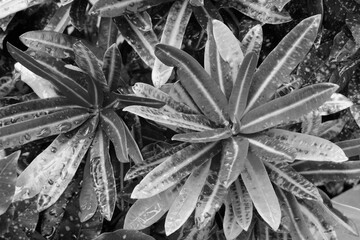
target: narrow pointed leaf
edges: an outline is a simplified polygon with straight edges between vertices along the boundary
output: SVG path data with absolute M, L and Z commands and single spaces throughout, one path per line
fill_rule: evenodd
M 228 239 L 235 239 L 243 230 L 239 224 L 237 223 L 236 218 L 234 213 L 232 204 L 229 195 L 225 200 L 225 212 L 223 222 L 223 228 L 225 236 Z
M 189 0 L 184 0 L 180 1 L 175 1 L 170 9 L 168 13 L 167 19 L 162 34 L 160 43 L 172 46 L 180 49 L 181 47 L 186 27 L 189 21 L 192 11 L 191 7 L 189 4 Z M 152 75 L 152 81 L 155 87 L 159 88 L 160 87 L 167 82 L 171 75 L 173 67 L 168 66 L 163 63 L 156 57 L 154 64 Z
M 360 147 L 359 149 L 360 143 L 360 138 L 356 138 L 358 139 L 354 139 L 337 142 L 335 144 L 337 145 L 343 150 L 347 157 L 351 157 L 360 155 Z
M 145 106 L 153 108 L 160 108 L 165 105 L 164 104 L 164 103 L 154 99 L 149 98 L 145 98 L 131 95 L 127 95 L 117 94 L 112 92 L 108 92 L 108 93 L 104 95 L 104 104 L 107 109 L 111 108 L 115 110 L 124 108 L 128 106 L 135 105 Z
M 68 25 L 70 21 L 70 18 L 69 13 L 71 5 L 69 4 L 67 5 L 59 7 L 55 13 L 48 22 L 46 26 L 45 26 L 43 30 L 46 31 L 52 31 L 60 33 L 64 32 L 65 29 Z
M 128 154 L 135 164 L 139 164 L 139 163 L 143 162 L 143 158 L 140 150 L 135 140 L 133 135 L 125 124 L 124 123 L 124 128 L 125 132 L 127 148 Z
M 264 160 L 264 164 L 268 170 L 269 174 L 269 178 L 277 185 L 283 189 L 291 193 L 299 198 L 306 198 L 306 199 L 322 201 L 322 199 L 315 185 L 298 173 L 290 166 L 285 162 L 265 162 Z
M 218 85 L 214 84 L 209 75 L 196 60 L 182 50 L 166 45 L 158 44 L 155 51 L 156 56 L 165 64 L 177 67 L 177 70 L 180 75 L 181 82 L 201 110 L 208 118 L 217 123 L 226 123 L 228 118 L 227 104 L 227 100 L 225 96 L 221 91 Z
M 140 57 L 148 66 L 152 68 L 154 64 L 155 58 L 154 50 L 155 46 L 158 42 L 157 37 L 153 30 L 148 31 L 144 32 L 140 30 L 126 19 L 124 16 L 114 18 L 114 20 L 118 29 L 126 40 L 133 48 L 137 52 Z
M 104 52 L 108 49 L 114 44 L 116 44 L 117 34 L 118 36 L 118 30 L 112 18 L 106 18 L 102 17 L 100 21 L 97 46 Z
M 100 116 L 100 125 L 102 129 L 113 144 L 117 158 L 120 162 L 128 162 L 128 153 L 126 135 L 125 130 L 126 126 L 122 120 L 114 111 L 110 110 L 102 110 Z
M 145 177 L 135 188 L 132 193 L 131 198 L 145 198 L 153 196 L 162 191 L 176 184 L 191 173 L 193 169 L 199 166 L 205 162 L 210 160 L 213 156 L 219 152 L 219 148 L 218 144 L 214 143 L 208 144 L 193 144 L 176 153 L 169 158 L 154 169 L 148 174 Z
M 245 55 L 251 52 L 253 52 L 258 56 L 259 56 L 263 40 L 263 33 L 261 25 L 258 24 L 251 28 L 244 37 L 241 42 L 241 48 L 244 54 Z
M 63 94 L 67 97 L 72 101 L 82 106 L 89 106 L 89 97 L 85 89 L 84 89 L 79 85 L 74 80 L 69 78 L 63 74 L 56 68 L 62 68 L 64 64 L 59 64 L 60 60 L 52 59 L 49 56 L 48 61 L 49 59 L 48 66 L 35 60 L 30 56 L 16 48 L 10 44 L 8 44 L 8 49 L 14 58 L 27 68 L 38 75 L 48 80 L 58 88 L 62 94 Z
M 15 190 L 16 181 L 17 175 L 16 171 L 17 161 L 20 155 L 20 151 L 17 151 L 5 157 L 0 159 L 0 215 L 4 214 L 10 205 L 12 201 Z
M 23 121 L 12 125 L 5 126 L 0 129 L 1 134 L 0 137 L 0 149 L 22 145 L 29 142 L 46 137 L 69 131 L 77 127 L 85 121 L 90 115 L 87 110 L 74 108 L 76 109 L 69 109 L 60 111 L 41 117 L 33 119 L 27 121 Z
M 109 222 L 111 219 L 115 208 L 116 200 L 116 185 L 115 181 L 113 168 L 111 164 L 109 152 L 109 141 L 105 135 L 102 129 L 98 129 L 95 135 L 90 152 L 90 172 L 92 176 L 94 187 L 96 194 L 98 202 L 98 206 L 103 217 L 105 217 Z
M 107 85 L 105 89 L 108 91 L 114 91 L 119 87 L 121 80 L 121 71 L 123 63 L 122 62 L 121 54 L 115 43 L 108 48 L 107 49 L 104 55 L 103 64 L 103 65 L 102 69 L 106 79 L 107 83 Z
M 254 109 L 245 114 L 241 121 L 242 125 L 239 130 L 243 133 L 252 133 L 260 131 L 282 124 L 286 123 L 299 118 L 304 115 L 317 108 L 328 99 L 336 90 L 339 86 L 329 83 L 319 83 L 321 84 L 316 84 L 294 91 L 290 94 L 284 96 L 280 98 L 277 98 Z
M 348 159 L 340 147 L 329 141 L 318 137 L 303 134 L 279 129 L 271 129 L 266 134 L 272 138 L 274 138 L 287 145 L 295 149 L 295 158 L 299 160 L 324 161 L 342 162 Z
M 199 108 L 196 105 L 194 101 L 184 87 L 180 81 L 180 79 L 173 84 L 169 91 L 169 96 L 176 100 L 176 101 L 181 102 L 185 104 L 191 108 L 195 113 L 200 114 L 201 112 Z
M 248 93 L 257 62 L 257 55 L 251 51 L 250 53 L 246 55 L 242 63 L 235 81 L 229 100 L 229 111 L 230 117 L 233 123 L 237 123 L 240 124 L 240 120 L 246 107 L 247 100 L 248 96 Z
M 263 164 L 260 159 L 250 152 L 246 161 L 245 162 L 244 170 L 241 172 L 241 176 L 244 183 L 250 195 L 254 205 L 261 217 L 275 230 L 277 230 L 280 224 L 281 218 L 281 211 L 279 203 L 265 168 Z
M 182 226 L 190 216 L 196 207 L 196 204 L 201 191 L 208 175 L 211 161 L 207 161 L 194 170 L 186 181 L 175 200 L 172 204 L 167 214 L 165 222 L 165 231 L 167 235 L 170 235 Z
M 156 122 L 166 124 L 177 127 L 180 127 L 197 131 L 212 130 L 212 125 L 206 117 L 202 115 L 189 114 L 175 113 L 170 113 L 162 109 L 157 109 L 139 106 L 130 106 L 123 109 L 124 110 L 132 113 L 144 118 L 152 120 Z
M 281 83 L 286 83 L 289 75 L 293 70 L 305 56 L 310 49 L 316 37 L 321 18 L 319 14 L 306 19 L 301 22 L 287 34 L 272 52 L 267 57 L 262 63 L 255 74 L 253 82 L 250 91 L 250 97 L 246 112 L 268 101 L 272 96 Z
M 78 29 L 80 32 L 86 25 L 86 9 L 88 4 L 88 0 L 73 0 L 72 5 L 71 3 L 70 16 L 72 25 Z
M 193 132 L 181 134 L 177 134 L 172 137 L 172 140 L 177 141 L 189 142 L 193 143 L 210 142 L 218 141 L 224 139 L 231 137 L 232 134 L 231 129 L 227 128 L 216 128 L 218 129 L 211 130 L 207 130 L 200 132 Z
M 229 190 L 229 194 L 235 216 L 238 223 L 245 231 L 248 231 L 252 221 L 253 217 L 253 204 L 250 196 L 243 182 L 238 179 L 234 181 L 234 183 L 230 186 Z

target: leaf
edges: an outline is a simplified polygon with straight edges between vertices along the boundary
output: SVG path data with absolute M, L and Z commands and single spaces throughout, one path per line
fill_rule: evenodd
M 59 32 L 49 31 L 41 31 L 30 31 L 25 33 L 20 36 L 20 40 L 27 46 L 35 50 L 45 52 L 50 55 L 56 58 L 74 58 L 74 53 L 72 47 L 72 45 L 76 42 L 76 38 Z
M 114 91 L 119 87 L 121 80 L 121 74 L 122 74 L 121 70 L 123 66 L 121 53 L 117 47 L 116 43 L 114 43 L 105 51 L 102 70 L 104 74 L 106 79 L 107 85 L 105 88 L 106 91 Z
M 343 140 L 345 141 L 336 142 L 335 144 L 339 146 L 343 151 L 346 155 L 347 157 L 351 157 L 360 155 L 360 147 L 359 149 L 360 143 L 360 138 L 356 138 L 358 139 Z
M 270 162 L 265 161 L 263 162 L 269 173 L 269 177 L 275 184 L 299 198 L 304 198 L 317 201 L 323 201 L 315 185 L 311 182 L 298 173 L 290 166 L 285 162 L 278 161 Z
M 253 217 L 253 204 L 250 196 L 243 182 L 238 179 L 237 178 L 231 185 L 229 189 L 229 194 L 233 209 L 236 220 L 240 226 L 242 228 L 246 231 L 248 231 L 250 227 Z
M 250 53 L 246 55 L 241 65 L 232 90 L 229 100 L 229 110 L 230 118 L 234 124 L 235 123 L 240 124 L 240 120 L 246 107 L 246 103 L 248 98 L 248 93 L 254 72 L 255 72 L 257 61 L 257 55 L 251 51 Z
M 193 169 L 199 166 L 205 162 L 209 160 L 220 151 L 218 144 L 214 143 L 210 143 L 208 144 L 193 144 L 177 152 L 170 157 L 155 168 L 148 174 L 141 181 L 134 189 L 131 196 L 133 198 L 147 198 L 156 195 L 156 194 L 165 190 L 179 182 L 193 171 Z
M 118 30 L 112 18 L 101 17 L 100 24 L 98 32 L 98 39 L 97 46 L 104 52 L 108 50 L 112 45 L 113 47 L 112 52 L 116 47 L 116 41 L 118 33 Z
M 232 81 L 235 82 L 236 77 L 238 73 L 240 66 L 244 58 L 244 55 L 240 47 L 240 43 L 239 41 L 225 24 L 218 20 L 214 19 L 212 20 L 213 32 L 213 36 L 215 40 L 217 49 L 219 53 L 224 60 L 229 63 L 231 69 L 232 75 Z
M 66 28 L 70 21 L 70 17 L 69 14 L 71 5 L 69 4 L 67 5 L 59 7 L 53 16 L 51 18 L 43 30 L 46 31 L 52 31 L 60 33 L 64 32 L 65 28 Z
M 319 113 L 323 116 L 333 114 L 343 110 L 352 106 L 353 105 L 352 101 L 343 95 L 338 93 L 333 93 L 331 96 L 331 98 L 322 104 L 318 109 Z
M 101 235 L 93 239 L 96 240 L 104 240 L 121 239 L 143 240 L 155 240 L 154 238 L 139 231 L 122 229 L 118 229 L 118 230 L 111 232 L 102 233 Z
M 321 138 L 309 135 L 277 129 L 271 129 L 266 133 L 269 137 L 274 138 L 278 140 L 284 144 L 290 147 L 295 149 L 295 158 L 299 160 L 322 161 L 342 162 L 348 159 L 345 155 L 341 148 L 329 141 Z
M 84 30 L 83 29 L 86 25 L 86 9 L 88 4 L 88 0 L 73 0 L 72 4 L 71 5 L 70 14 L 71 22 L 74 27 L 80 31 Z
M 196 207 L 197 201 L 206 179 L 209 172 L 210 166 L 211 161 L 207 161 L 201 165 L 192 172 L 180 191 L 179 194 L 172 204 L 167 214 L 165 222 L 165 231 L 167 236 L 168 236 L 180 228 L 186 221 L 190 216 Z
M 114 111 L 105 109 L 101 111 L 100 118 L 100 123 L 101 129 L 105 132 L 106 136 L 110 139 L 114 146 L 115 151 L 117 159 L 121 162 L 129 162 L 128 156 L 127 137 L 125 132 L 125 128 L 127 128 L 125 124 L 122 120 Z
M 321 19 L 321 15 L 316 15 L 306 19 L 301 22 L 287 34 L 271 53 L 266 58 L 261 64 L 255 74 L 250 90 L 250 98 L 248 101 L 246 112 L 268 101 L 272 96 L 279 85 L 288 81 L 288 77 L 293 70 L 302 60 L 310 49 L 314 42 Z
M 321 124 L 319 130 L 319 137 L 329 140 L 330 140 L 336 137 L 343 129 L 346 123 L 346 121 L 342 119 L 335 119 L 337 120 L 328 121 Z
M 125 13 L 141 12 L 149 8 L 160 4 L 166 2 L 171 1 L 169 0 L 160 0 L 162 1 L 156 0 L 126 0 L 119 2 L 111 0 L 100 0 L 102 1 L 97 1 L 90 10 L 90 13 L 97 14 L 103 17 L 114 17 L 119 16 Z
M 256 209 L 262 218 L 276 231 L 279 227 L 281 219 L 281 211 L 279 203 L 265 168 L 263 164 L 260 159 L 256 157 L 253 153 L 249 152 L 247 160 L 245 161 L 245 165 L 241 175 L 243 181 Z
M 150 226 L 156 222 L 167 212 L 171 205 L 178 195 L 179 188 L 175 186 L 149 198 L 141 199 L 137 200 L 130 208 L 126 215 L 124 225 L 124 229 L 128 229 L 139 230 L 146 228 Z
M 225 212 L 223 222 L 223 228 L 225 236 L 228 239 L 235 239 L 243 230 L 239 224 L 237 223 L 236 218 L 234 213 L 233 208 L 229 195 L 228 196 L 225 200 Z
M 207 130 L 200 132 L 193 132 L 181 134 L 175 134 L 172 138 L 172 140 L 177 141 L 188 142 L 192 143 L 211 142 L 217 141 L 231 137 L 232 135 L 231 129 L 227 128 L 219 128 L 211 130 Z
M 151 68 L 153 67 L 155 59 L 154 49 L 158 41 L 157 37 L 153 30 L 148 31 L 144 32 L 140 30 L 126 19 L 125 17 L 115 17 L 114 21 L 118 29 L 122 35 L 126 40 L 138 54 L 143 61 Z M 126 0 L 129 2 L 133 3 L 134 0 Z M 124 1 L 119 4 L 126 4 Z
M 127 14 L 125 14 L 126 18 L 141 31 L 149 31 L 153 29 L 151 16 L 149 15 L 147 11 L 142 11 L 140 12 L 135 12 Z
M 168 13 L 167 19 L 163 30 L 160 43 L 172 46 L 180 49 L 183 41 L 184 34 L 192 12 L 191 6 L 189 4 L 189 0 L 183 0 L 181 1 L 175 1 L 171 7 Z M 154 64 L 152 72 L 152 82 L 157 89 L 167 82 L 171 75 L 173 67 L 170 67 L 161 62 L 158 58 L 156 58 Z
M 4 214 L 10 205 L 12 201 L 14 193 L 15 193 L 15 187 L 17 175 L 16 170 L 17 161 L 20 155 L 20 151 L 17 151 L 1 159 L 0 160 L 0 211 L 0 215 Z
M 87 110 L 80 108 L 75 108 L 73 109 L 68 109 L 60 111 L 41 117 L 24 121 L 10 125 L 5 126 L 1 128 L 0 145 L 0 149 L 3 149 L 11 147 L 19 146 L 32 141 L 72 130 L 82 124 L 90 115 Z
M 139 148 L 133 136 L 128 128 L 124 125 L 126 127 L 124 127 L 126 138 L 127 148 L 128 154 L 135 164 L 139 164 L 139 163 L 143 162 L 143 158 Z
M 157 109 L 139 106 L 130 106 L 123 109 L 123 111 L 127 111 L 137 115 L 144 118 L 152 120 L 158 123 L 166 124 L 177 127 L 180 127 L 196 131 L 212 130 L 212 125 L 208 119 L 204 115 L 190 114 L 174 113 L 170 113 L 162 109 Z
M 102 108 L 107 108 L 107 109 L 111 108 L 115 110 L 124 108 L 128 106 L 135 105 L 145 106 L 153 108 L 160 108 L 165 105 L 164 104 L 164 103 L 154 99 L 148 98 L 139 97 L 131 95 L 127 95 L 117 94 L 112 92 L 108 92 L 108 93 L 104 95 L 104 105 L 106 105 Z
M 225 96 L 221 91 L 218 85 L 214 84 L 209 75 L 197 61 L 188 54 L 176 48 L 166 45 L 158 44 L 156 47 L 155 53 L 158 58 L 167 65 L 175 66 L 180 76 L 181 82 L 201 110 L 208 118 L 216 123 L 226 124 L 228 117 L 227 104 L 227 100 Z
M 173 98 L 175 100 L 183 103 L 190 107 L 195 113 L 200 114 L 201 112 L 199 108 L 196 105 L 194 101 L 181 83 L 179 79 L 178 82 L 177 80 L 173 85 L 172 83 L 169 92 L 169 96 Z
M 98 202 L 98 206 L 103 217 L 109 221 L 111 221 L 115 207 L 116 201 L 116 184 L 114 176 L 113 168 L 111 164 L 109 152 L 109 141 L 104 134 L 102 129 L 98 129 L 95 134 L 90 151 L 90 172 L 92 176 L 94 187 Z
M 85 165 L 83 178 L 81 186 L 81 190 L 79 198 L 79 206 L 80 210 L 79 214 L 80 222 L 85 222 L 92 218 L 96 213 L 98 206 L 98 202 L 93 182 L 93 178 L 90 171 L 90 155 L 88 155 Z
M 319 83 L 321 84 L 316 84 L 294 91 L 290 94 L 277 98 L 254 109 L 247 112 L 241 120 L 242 125 L 240 128 L 240 132 L 245 133 L 252 133 L 260 131 L 282 124 L 286 123 L 299 118 L 304 115 L 317 108 L 324 102 L 337 90 L 338 86 L 330 83 Z
M 222 142 L 223 144 L 221 159 L 221 164 L 218 177 L 220 182 L 225 188 L 229 188 L 232 183 L 237 179 L 244 166 L 244 162 L 247 156 L 249 146 L 249 142 L 247 139 L 239 137 L 232 137 Z
M 32 57 L 21 51 L 10 44 L 8 44 L 8 49 L 14 58 L 27 68 L 38 75 L 48 80 L 58 88 L 62 94 L 63 94 L 73 102 L 79 104 L 77 105 L 88 107 L 89 105 L 89 97 L 86 91 L 72 79 L 62 73 L 62 68 L 63 70 L 65 64 L 59 60 L 49 57 L 46 65 L 44 62 L 40 63 L 32 58 Z
M 248 31 L 242 40 L 240 45 L 241 45 L 242 52 L 246 55 L 251 52 L 253 52 L 258 56 L 259 56 L 261 48 L 263 41 L 263 33 L 262 28 L 260 24 L 257 24 Z

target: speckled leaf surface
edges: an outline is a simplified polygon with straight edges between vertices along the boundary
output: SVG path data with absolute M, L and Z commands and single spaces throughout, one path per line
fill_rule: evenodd
M 80 31 L 82 31 L 83 30 L 85 25 L 86 25 L 86 17 L 88 1 L 86 0 L 73 0 L 72 5 L 71 3 L 70 13 L 69 11 L 70 18 L 72 25 L 78 29 Z
M 194 132 L 179 134 L 175 134 L 172 138 L 172 140 L 177 141 L 188 142 L 193 143 L 212 142 L 217 141 L 231 137 L 232 133 L 230 128 L 217 128 L 217 129 L 201 131 L 202 132 Z
M 228 239 L 235 239 L 243 230 L 237 221 L 234 213 L 232 204 L 229 196 L 225 199 L 224 203 L 225 207 L 225 212 L 223 222 L 223 228 L 225 236 Z
M 143 31 L 149 31 L 153 29 L 153 26 L 151 17 L 149 13 L 145 10 L 145 11 L 129 13 L 125 15 L 128 20 L 140 30 Z
M 263 41 L 263 33 L 261 25 L 257 24 L 259 25 L 256 25 L 249 30 L 244 37 L 241 42 L 241 48 L 244 54 L 245 55 L 249 53 L 249 52 L 253 52 L 257 55 L 259 55 Z

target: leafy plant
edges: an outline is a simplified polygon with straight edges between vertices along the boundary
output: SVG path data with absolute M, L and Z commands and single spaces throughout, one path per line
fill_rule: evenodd
M 315 39 L 321 16 L 313 16 L 302 21 L 290 32 L 256 69 L 258 55 L 262 37 L 256 28 L 240 44 L 224 24 L 216 20 L 209 23 L 208 32 L 209 36 L 205 51 L 205 70 L 198 62 L 185 52 L 171 46 L 160 44 L 156 45 L 155 54 L 164 64 L 176 67 L 180 82 L 174 84 L 168 94 L 146 84 L 136 83 L 133 90 L 136 94 L 160 100 L 167 104 L 159 109 L 143 106 L 128 106 L 124 110 L 165 125 L 181 132 L 173 136 L 173 140 L 188 143 L 178 145 L 131 168 L 125 178 L 129 179 L 146 175 L 133 191 L 131 197 L 139 199 L 130 209 L 125 220 L 125 229 L 143 229 L 154 223 L 168 210 L 165 221 L 165 230 L 167 235 L 172 234 L 188 221 L 193 222 L 198 229 L 204 229 L 211 224 L 217 212 L 225 202 L 225 215 L 223 221 L 223 229 L 227 239 L 235 239 L 243 230 L 253 232 L 261 239 L 263 227 L 258 230 L 251 224 L 258 218 L 253 215 L 253 206 L 266 224 L 270 226 L 273 231 L 284 230 L 294 238 L 305 235 L 309 239 L 317 239 L 306 229 L 311 227 L 312 233 L 323 234 L 326 229 L 318 225 L 317 219 L 325 220 L 323 215 L 309 216 L 306 209 L 323 204 L 324 198 L 315 186 L 292 168 L 291 164 L 294 160 L 342 162 L 348 160 L 341 148 L 327 140 L 313 136 L 285 130 L 286 123 L 300 122 L 303 116 L 321 107 L 336 91 L 337 86 L 329 83 L 321 83 L 299 89 L 274 99 L 276 92 L 281 85 L 289 82 L 290 74 L 310 49 Z M 181 96 L 173 94 L 181 87 L 187 90 L 188 98 Z M 229 77 L 223 69 L 228 69 L 231 73 Z M 308 207 L 302 207 L 301 202 L 306 203 Z

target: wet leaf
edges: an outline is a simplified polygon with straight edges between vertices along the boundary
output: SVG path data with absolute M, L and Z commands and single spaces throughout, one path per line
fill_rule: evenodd
M 231 129 L 227 128 L 219 128 L 211 130 L 207 130 L 200 132 L 193 132 L 181 134 L 175 134 L 172 138 L 172 140 L 177 141 L 188 142 L 192 143 L 211 142 L 217 141 L 231 137 L 232 134 Z
M 70 17 L 72 25 L 76 27 L 79 31 L 82 31 L 86 25 L 86 9 L 88 4 L 88 0 L 73 0 L 70 10 Z
M 229 195 L 225 200 L 225 212 L 223 222 L 223 228 L 225 236 L 228 239 L 235 239 L 243 230 L 236 220 L 236 217 L 234 213 L 232 204 Z
M 241 47 L 244 54 L 245 55 L 251 52 L 253 52 L 257 55 L 259 55 L 263 41 L 263 33 L 261 25 L 257 24 L 259 25 L 256 25 L 249 30 L 244 37 L 241 42 Z
M 94 239 L 95 240 L 112 240 L 117 238 L 120 239 L 142 240 L 155 240 L 154 238 L 139 231 L 122 229 L 121 229 L 108 233 L 104 233 Z
M 153 29 L 151 16 L 149 14 L 147 11 L 142 11 L 140 12 L 135 12 L 127 14 L 126 13 L 126 18 L 141 31 L 149 31 Z
M 103 61 L 103 65 L 102 69 L 106 79 L 107 85 L 104 90 L 110 91 L 114 91 L 119 87 L 122 80 L 121 77 L 122 73 L 121 70 L 123 66 L 122 60 L 121 58 L 121 54 L 115 43 L 114 42 L 105 52 Z
M 46 31 L 52 31 L 60 33 L 64 32 L 65 28 L 66 28 L 70 21 L 70 18 L 69 13 L 71 5 L 69 3 L 68 5 L 62 6 L 58 9 L 52 17 L 44 28 L 43 30 Z

